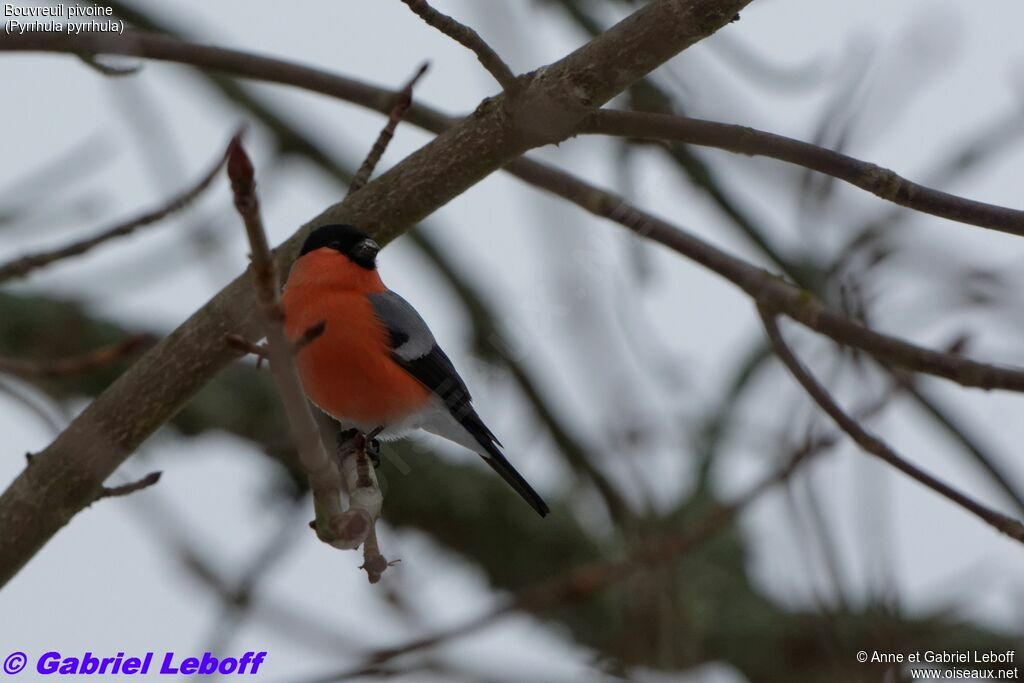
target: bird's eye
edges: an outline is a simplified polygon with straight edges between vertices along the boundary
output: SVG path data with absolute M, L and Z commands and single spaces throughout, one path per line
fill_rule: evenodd
M 341 242 L 337 240 L 336 240 L 329 242 L 328 247 L 335 250 L 341 251 L 342 247 Z

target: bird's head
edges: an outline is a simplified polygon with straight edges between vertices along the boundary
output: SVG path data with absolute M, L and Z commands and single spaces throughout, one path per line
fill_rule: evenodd
M 376 270 L 376 257 L 381 247 L 363 231 L 353 225 L 326 225 L 316 229 L 308 236 L 303 245 L 300 254 L 300 259 L 310 253 L 329 254 L 328 250 L 346 258 L 354 264 L 366 270 Z
M 327 225 L 315 229 L 305 240 L 298 258 L 290 270 L 286 288 L 310 285 L 366 292 L 382 291 L 386 289 L 381 280 L 377 268 L 376 257 L 381 247 L 363 231 L 351 225 Z

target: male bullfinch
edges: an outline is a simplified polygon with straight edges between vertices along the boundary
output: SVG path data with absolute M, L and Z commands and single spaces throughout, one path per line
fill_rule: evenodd
M 382 427 L 381 438 L 394 438 L 406 431 L 420 427 L 476 452 L 543 517 L 550 509 L 498 449 L 501 444 L 473 409 L 469 390 L 419 314 L 404 298 L 386 288 L 376 269 L 376 257 L 380 247 L 362 231 L 350 225 L 329 225 L 317 229 L 308 236 L 286 282 L 282 298 L 287 335 L 294 341 L 302 337 L 305 332 L 322 321 L 327 323 L 322 334 L 297 352 L 297 366 L 305 392 L 312 402 L 339 422 L 342 429 L 353 428 L 367 434 Z

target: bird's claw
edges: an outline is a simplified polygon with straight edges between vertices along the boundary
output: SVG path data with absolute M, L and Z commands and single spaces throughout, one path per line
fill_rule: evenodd
M 357 437 L 359 433 L 357 429 L 352 428 L 339 431 L 337 437 L 337 444 L 340 448 Z
M 380 451 L 381 445 L 379 439 L 375 438 L 371 438 L 366 445 L 365 451 L 376 470 L 381 466 L 381 458 Z
M 374 437 L 381 431 L 380 427 L 369 434 L 365 434 L 354 428 L 339 430 L 337 439 L 339 452 L 346 446 L 354 441 L 355 450 L 363 450 L 373 464 L 375 469 L 379 468 L 381 463 L 380 451 L 381 445 L 380 440 Z

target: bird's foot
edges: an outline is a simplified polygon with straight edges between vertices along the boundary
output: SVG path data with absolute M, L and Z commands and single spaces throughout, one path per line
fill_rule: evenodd
M 365 452 L 372 463 L 375 469 L 379 468 L 381 464 L 381 457 L 380 452 L 381 444 L 378 438 L 371 438 L 366 442 Z
M 381 464 L 381 460 L 380 453 L 381 443 L 377 436 L 384 430 L 384 426 L 382 425 L 376 428 L 366 435 L 367 442 L 365 451 L 373 464 L 375 469 L 379 468 Z
M 356 437 L 359 433 L 357 429 L 351 428 L 350 429 L 338 430 L 337 443 L 340 446 L 344 445 Z
M 384 428 L 379 427 L 366 434 L 354 428 L 338 431 L 337 442 L 338 450 L 342 457 L 354 451 L 363 450 L 373 464 L 375 469 L 380 467 L 381 462 L 380 453 L 381 443 L 376 437 Z

